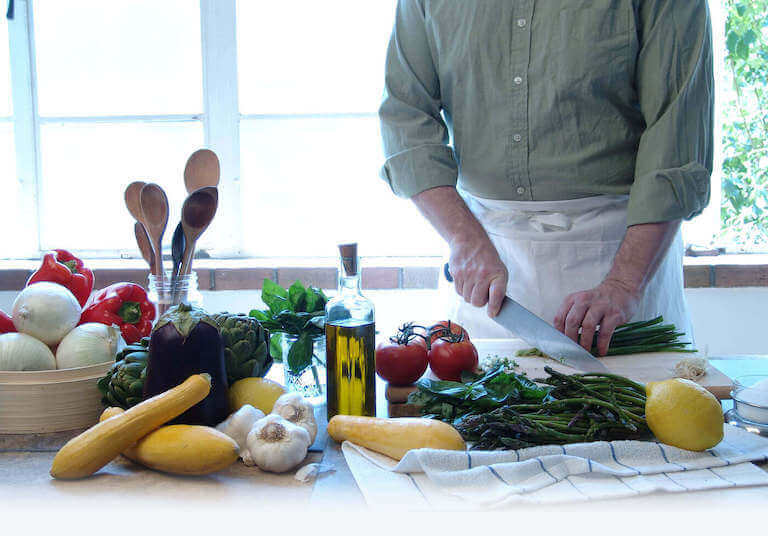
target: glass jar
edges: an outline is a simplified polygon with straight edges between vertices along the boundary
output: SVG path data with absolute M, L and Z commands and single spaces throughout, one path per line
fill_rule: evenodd
M 179 276 L 172 278 L 170 271 L 166 271 L 162 280 L 153 274 L 149 274 L 148 295 L 149 300 L 154 303 L 156 308 L 157 318 L 164 313 L 171 307 L 180 303 L 184 303 L 202 308 L 203 302 L 203 297 L 198 288 L 198 282 L 197 275 L 194 271 L 187 275 Z
M 283 333 L 281 337 L 281 358 L 284 371 L 285 387 L 290 392 L 298 392 L 313 405 L 320 405 L 325 402 L 326 386 L 326 344 L 325 337 L 321 335 L 312 339 L 312 356 L 310 365 L 300 371 L 292 371 L 289 366 L 287 357 L 292 346 L 299 338 Z

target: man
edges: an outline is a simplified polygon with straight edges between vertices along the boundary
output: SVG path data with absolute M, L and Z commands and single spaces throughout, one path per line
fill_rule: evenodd
M 616 325 L 661 314 L 691 335 L 683 294 L 680 222 L 698 215 L 708 203 L 713 146 L 713 83 L 710 20 L 705 0 L 399 0 L 386 63 L 386 91 L 380 114 L 386 161 L 381 174 L 397 195 L 411 199 L 450 246 L 450 268 L 457 294 L 464 299 L 454 315 L 476 337 L 507 335 L 481 312 L 495 317 L 506 293 L 589 349 L 599 325 L 598 352 L 604 356 Z

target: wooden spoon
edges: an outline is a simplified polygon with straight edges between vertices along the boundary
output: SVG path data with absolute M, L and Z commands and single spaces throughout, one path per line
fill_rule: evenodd
M 148 183 L 141 189 L 140 196 L 141 211 L 145 227 L 154 251 L 155 259 L 155 275 L 160 280 L 164 278 L 162 256 L 162 238 L 167 224 L 169 207 L 167 197 L 163 189 L 158 185 L 154 183 Z
M 125 203 L 127 208 L 134 219 L 139 222 L 142 222 L 142 217 L 140 199 L 140 192 L 147 182 L 141 181 L 134 181 L 127 186 L 124 193 Z
M 184 180 L 187 193 L 191 194 L 197 190 L 206 187 L 214 187 L 218 186 L 220 175 L 220 166 L 218 157 L 214 152 L 208 149 L 201 149 L 194 152 L 189 158 L 186 164 L 184 172 Z
M 216 213 L 218 202 L 218 189 L 209 186 L 198 189 L 187 197 L 182 208 L 181 219 L 186 243 L 181 267 L 180 274 L 185 275 L 190 273 L 193 256 L 196 242 L 209 225 Z
M 146 231 L 142 223 L 137 221 L 134 226 L 135 235 L 138 246 L 142 256 L 149 266 L 150 272 L 154 274 L 155 270 L 155 256 Z

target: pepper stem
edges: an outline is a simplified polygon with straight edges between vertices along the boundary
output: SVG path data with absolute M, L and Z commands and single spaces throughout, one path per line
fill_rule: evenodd
M 60 262 L 70 270 L 72 274 L 76 274 L 79 273 L 77 268 L 77 264 L 75 260 L 71 260 L 62 262 Z
M 131 324 L 136 324 L 140 321 L 141 317 L 141 313 L 140 304 L 137 302 L 125 301 L 121 306 L 117 313 L 123 320 L 125 322 Z

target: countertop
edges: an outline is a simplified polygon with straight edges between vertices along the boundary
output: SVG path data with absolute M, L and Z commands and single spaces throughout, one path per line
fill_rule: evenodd
M 221 473 L 202 477 L 179 477 L 147 470 L 121 457 L 112 462 L 93 477 L 77 481 L 55 481 L 48 474 L 52 460 L 58 448 L 77 432 L 37 435 L 0 435 L 0 495 L 6 508 L 21 508 L 44 504 L 66 507 L 92 507 L 96 500 L 101 507 L 121 507 L 127 502 L 148 508 L 164 505 L 182 504 L 187 507 L 216 505 L 223 508 L 254 507 L 281 507 L 323 509 L 363 509 L 366 504 L 345 462 L 338 445 L 326 436 L 324 406 L 316 409 L 321 424 L 317 439 L 305 463 L 321 463 L 331 470 L 321 473 L 313 482 L 303 483 L 294 479 L 294 471 L 279 475 L 263 472 L 254 467 L 246 467 L 240 461 Z M 741 504 L 764 501 L 768 498 L 768 488 L 746 488 L 713 492 L 690 493 L 671 499 L 692 507 L 708 499 Z M 724 356 L 710 358 L 712 364 L 732 377 L 753 373 L 768 373 L 768 356 Z M 664 495 L 622 500 L 622 504 L 632 501 L 633 507 L 663 505 L 669 497 Z M 384 386 L 380 381 L 377 385 L 378 415 L 385 415 Z M 584 507 L 599 509 L 608 507 L 605 502 L 596 502 Z M 768 463 L 761 466 L 768 471 Z

